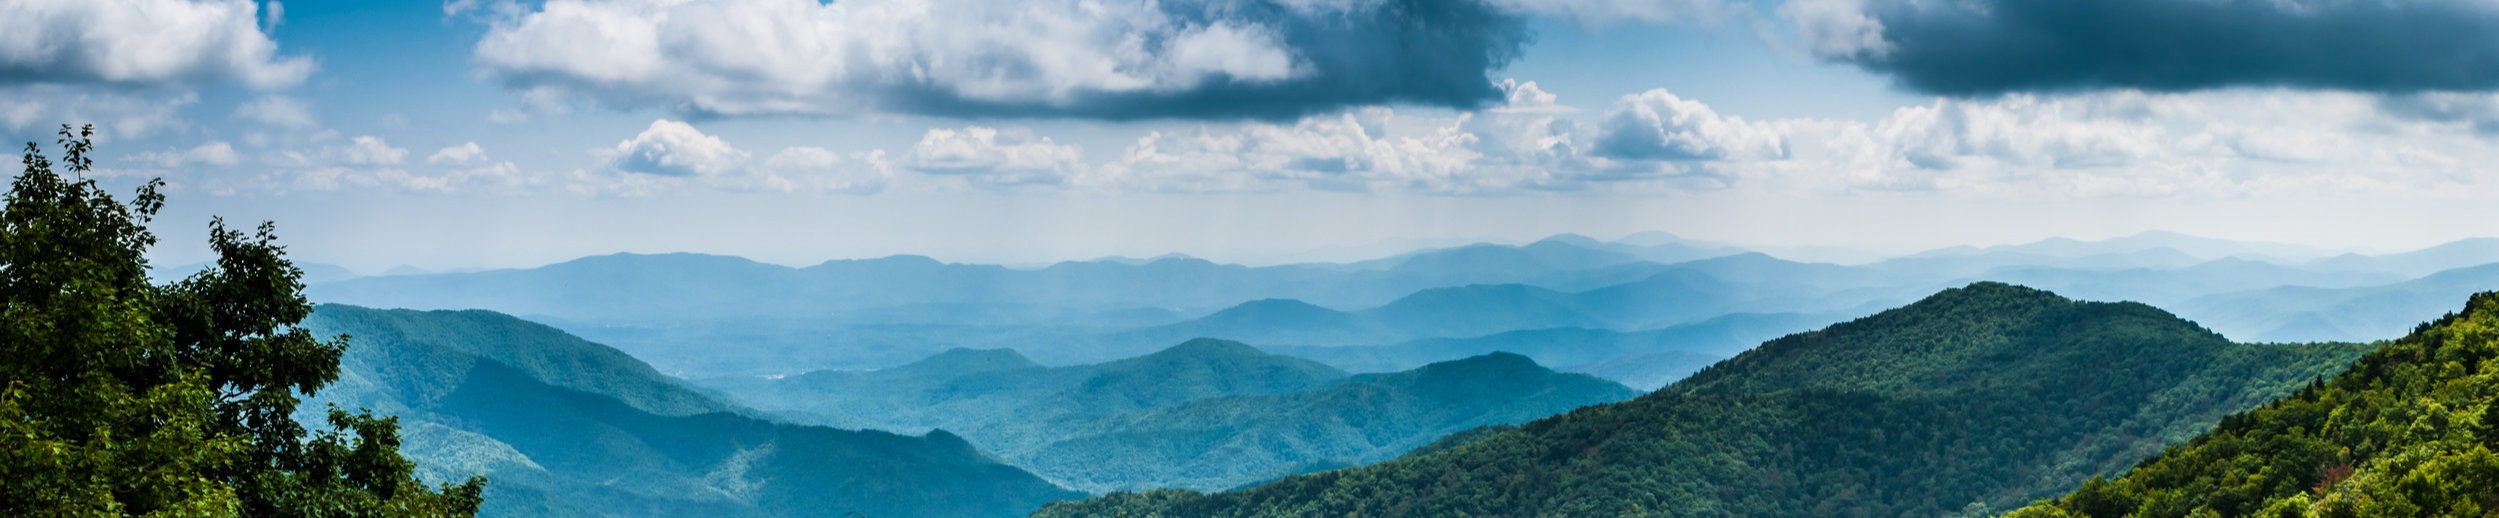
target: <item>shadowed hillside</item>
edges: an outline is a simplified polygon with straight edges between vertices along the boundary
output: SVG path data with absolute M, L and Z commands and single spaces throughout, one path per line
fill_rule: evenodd
M 2046 292 L 1995 283 L 1978 283 L 1872 316 L 1774 340 L 1655 393 L 1628 402 L 1583 408 L 1434 454 L 1295 477 L 1235 492 L 1157 491 L 1054 504 L 1036 516 L 1533 516 L 1537 515 L 1610 516 L 1653 512 L 1714 516 L 1937 515 L 2018 505 L 2115 469 L 2206 428 L 2221 416 L 2291 392 L 2314 377 L 2339 369 L 2367 349 L 2356 345 L 2239 345 L 2157 309 L 2137 304 L 2076 302 Z
M 839 516 L 851 511 L 873 516 L 1014 516 L 1046 502 L 1075 495 L 1014 467 L 1000 464 L 957 437 L 939 432 L 922 437 L 783 424 L 743 415 L 619 353 L 542 326 L 485 311 L 424 312 L 323 305 L 305 325 L 320 334 L 349 333 L 355 339 L 342 362 L 342 378 L 305 409 L 319 409 L 323 401 L 396 416 L 409 431 L 404 448 L 430 477 L 488 474 L 487 516 L 701 515 L 706 516 Z

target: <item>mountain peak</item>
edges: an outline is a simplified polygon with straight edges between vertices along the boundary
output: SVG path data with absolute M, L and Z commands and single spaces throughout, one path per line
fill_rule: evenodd
M 1525 356 L 1504 351 L 1498 351 L 1480 355 L 1431 363 L 1405 372 L 1370 375 L 1379 379 L 1392 380 L 1401 379 L 1416 385 L 1445 385 L 1449 384 L 1496 385 L 1515 383 L 1531 383 L 1556 373 Z
M 1603 242 L 1583 235 L 1571 233 L 1566 233 L 1547 237 L 1535 243 L 1548 243 L 1563 244 L 1591 248 L 1602 246 Z
M 1268 353 L 1241 342 L 1212 338 L 1196 338 L 1147 356 L 1161 358 L 1246 357 L 1268 357 Z
M 1426 365 L 1423 369 L 1459 369 L 1533 373 L 1539 374 L 1553 372 L 1525 356 L 1505 351 L 1496 351 L 1491 353 Z
M 1998 386 L 2040 383 L 2050 378 L 2074 382 L 2074 365 L 2090 365 L 2123 369 L 2115 364 L 2170 361 L 2197 362 L 2230 343 L 2221 336 L 2157 308 L 2136 303 L 2081 302 L 2038 289 L 1997 282 L 1980 282 L 1942 291 L 1911 304 L 1863 318 L 1773 340 L 1666 388 L 1686 392 L 1766 392 L 1813 387 L 1898 394 L 1944 393 Z
M 1207 320 L 1220 320 L 1230 318 L 1244 318 L 1334 315 L 1341 312 L 1295 299 L 1280 299 L 1272 298 L 1249 301 L 1219 311 L 1203 318 Z
M 1946 305 L 1968 304 L 1977 302 L 2008 298 L 2025 302 L 2054 303 L 2072 302 L 2066 298 L 2049 291 L 1996 281 L 1978 281 L 1962 287 L 1946 289 L 1912 304 L 1913 306 L 1929 304 Z
M 1683 238 L 1667 232 L 1654 230 L 1648 230 L 1635 233 L 1621 238 L 1614 241 L 1615 243 L 1633 246 L 1654 246 L 1684 242 Z

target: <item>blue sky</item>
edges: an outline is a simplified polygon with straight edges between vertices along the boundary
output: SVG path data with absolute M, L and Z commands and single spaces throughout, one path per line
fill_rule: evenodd
M 358 268 L 520 266 L 617 251 L 726 253 L 791 264 L 900 253 L 1010 263 L 1178 252 L 1247 263 L 1292 260 L 1374 243 L 1528 239 L 1567 231 L 1608 238 L 1644 230 L 1757 245 L 1834 245 L 1888 251 L 2164 230 L 2339 248 L 2400 249 L 2499 232 L 2490 179 L 2499 151 L 2499 4 L 2478 0 L 2385 3 L 2326 0 L 1759 0 L 1204 0 L 1138 1 L 728 0 L 408 1 L 20 0 L 1 8 L 0 52 L 0 137 L 48 144 L 58 123 L 93 122 L 104 131 L 100 178 L 119 187 L 162 176 L 173 184 L 160 261 L 198 260 L 207 217 L 276 221 L 297 257 Z

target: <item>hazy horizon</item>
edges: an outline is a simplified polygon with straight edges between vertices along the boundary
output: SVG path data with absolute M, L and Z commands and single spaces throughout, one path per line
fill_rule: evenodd
M 297 249 L 290 252 L 298 261 L 345 268 L 360 276 L 390 275 L 392 270 L 416 269 L 428 274 L 501 269 L 530 269 L 586 258 L 624 254 L 639 255 L 691 254 L 744 258 L 765 264 L 801 268 L 832 261 L 877 259 L 901 256 L 918 256 L 952 264 L 998 265 L 1018 269 L 1041 268 L 1061 263 L 1103 261 L 1148 261 L 1177 256 L 1223 264 L 1259 267 L 1295 264 L 1350 263 L 1391 258 L 1422 251 L 1480 245 L 1520 246 L 1564 236 L 1579 236 L 1610 244 L 1650 234 L 1667 234 L 1692 244 L 1724 246 L 1798 262 L 1855 265 L 1965 248 L 1975 250 L 2028 245 L 2060 240 L 2095 244 L 2156 233 L 2260 246 L 2299 249 L 2300 253 L 2273 254 L 2255 253 L 2227 255 L 2293 265 L 2343 254 L 2378 255 L 2406 253 L 2467 240 L 2488 239 L 2495 236 L 2469 236 L 2418 246 L 2392 249 L 2323 246 L 2273 241 L 2235 240 L 2158 229 L 2094 238 L 2056 236 L 2020 241 L 1984 243 L 1957 243 L 1910 249 L 1877 250 L 1813 244 L 1766 244 L 1717 241 L 1652 229 L 1616 235 L 1568 232 L 1520 237 L 1445 237 L 1393 238 L 1355 245 L 1331 245 L 1281 251 L 1259 251 L 1238 255 L 1204 254 L 1182 251 L 1018 259 L 995 259 L 975 253 L 955 256 L 905 250 L 883 253 L 815 258 L 805 257 L 756 256 L 701 250 L 669 250 L 659 249 L 595 251 L 537 262 L 458 264 L 437 266 L 408 263 L 358 264 L 325 261 Z M 172 260 L 158 253 L 150 259 L 156 268 L 170 268 L 194 265 L 201 261 Z
M 1563 232 L 1612 237 L 1650 229 L 1757 248 L 1838 247 L 1891 255 L 1948 246 L 2117 237 L 2151 230 L 2342 249 L 2405 250 L 2499 232 L 2499 196 L 2486 165 L 2499 162 L 2499 78 L 2464 73 L 2476 52 L 2409 52 L 2458 42 L 2438 31 L 2384 30 L 2422 16 L 2487 23 L 2484 11 L 2447 2 L 2384 16 L 2368 4 L 2336 5 L 2349 24 L 2257 31 L 2280 13 L 2262 2 L 2216 6 L 2231 17 L 2093 3 L 2102 15 L 2244 35 L 2242 40 L 2152 40 L 2181 52 L 2144 55 L 2053 19 L 1979 16 L 1974 4 L 1891 10 L 1893 3 L 1816 0 L 1511 1 L 1436 3 L 1452 27 L 1374 13 L 1377 3 L 1283 2 L 1278 10 L 1185 14 L 1185 4 L 1044 2 L 928 10 L 917 0 L 648 2 L 643 0 L 383 2 L 152 0 L 122 4 L 38 1 L 8 15 L 38 37 L 0 40 L 0 140 L 51 144 L 59 124 L 98 124 L 97 176 L 119 193 L 157 176 L 169 181 L 162 262 L 203 260 L 206 220 L 274 221 L 298 258 L 365 269 L 527 266 L 604 253 L 696 251 L 791 264 L 907 253 L 958 261 L 1015 264 L 1174 253 L 1256 265 L 1388 241 L 1522 241 Z M 1376 38 L 1413 31 L 1447 36 L 1432 46 L 1394 46 Z M 2342 54 L 2285 51 L 2359 35 Z M 2003 34 L 2040 34 L 2020 45 L 1990 39 Z

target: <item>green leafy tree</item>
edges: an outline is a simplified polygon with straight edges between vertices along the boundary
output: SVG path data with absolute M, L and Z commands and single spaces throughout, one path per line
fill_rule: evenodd
M 2472 295 L 2463 310 L 2419 326 L 2408 336 L 2388 342 L 2341 374 L 2312 384 L 2289 396 L 2227 418 L 2210 431 L 2145 460 L 2115 479 L 2093 481 L 2062 498 L 2038 502 L 2010 517 L 2147 518 L 2218 516 L 2311 517 L 2499 517 L 2499 457 L 2489 440 L 2499 410 L 2499 291 Z
M 414 464 L 399 455 L 396 419 L 330 409 L 330 430 L 312 434 L 291 417 L 301 399 L 335 379 L 347 338 L 322 339 L 297 326 L 313 309 L 302 293 L 301 272 L 286 259 L 269 223 L 248 234 L 215 222 L 209 237 L 218 261 L 201 272 L 169 285 L 151 285 L 144 253 L 157 239 L 145 226 L 165 203 L 161 180 L 145 183 L 127 204 L 106 193 L 90 178 L 93 128 L 62 128 L 62 162 L 50 162 L 32 142 L 26 148 L 23 171 L 0 203 L 0 382 L 0 505 L 0 516 L 472 516 L 481 502 L 482 478 L 430 487 L 414 477 Z

